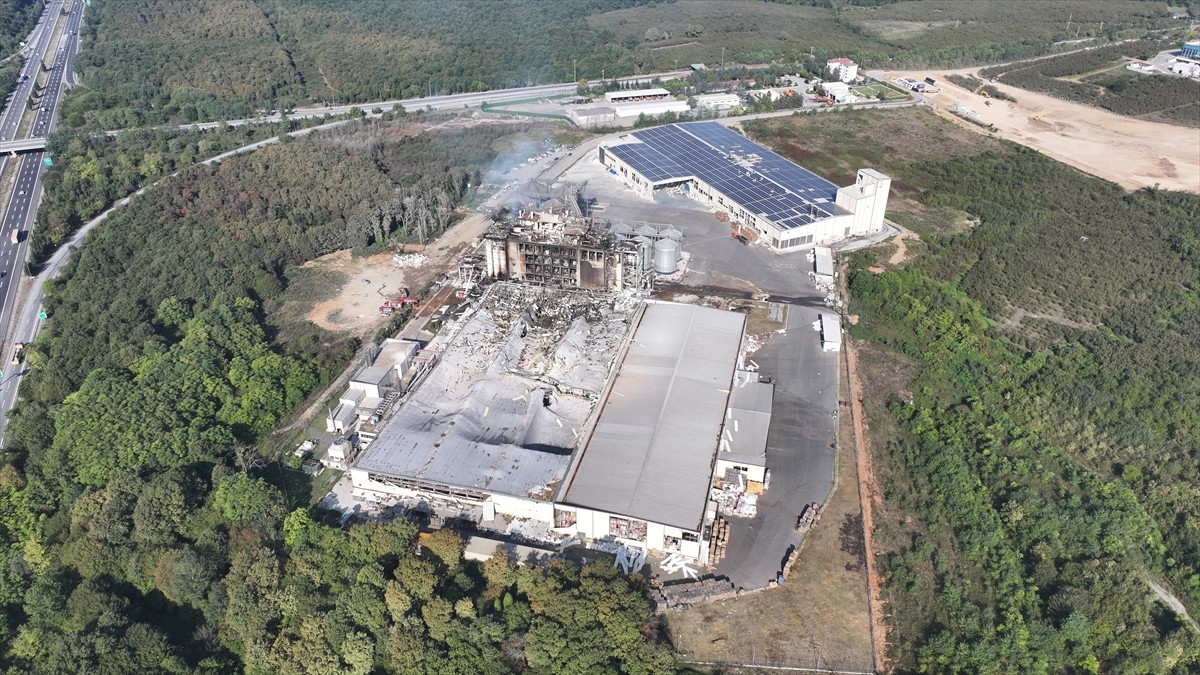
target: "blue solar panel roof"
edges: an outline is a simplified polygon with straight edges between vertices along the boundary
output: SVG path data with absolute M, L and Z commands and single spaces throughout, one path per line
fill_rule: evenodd
M 834 204 L 838 186 L 729 129 L 715 122 L 694 122 L 652 128 L 632 133 L 638 141 L 605 148 L 640 173 L 652 183 L 698 179 L 718 190 L 746 210 L 769 220 L 786 230 L 832 216 L 848 214 L 847 210 Z

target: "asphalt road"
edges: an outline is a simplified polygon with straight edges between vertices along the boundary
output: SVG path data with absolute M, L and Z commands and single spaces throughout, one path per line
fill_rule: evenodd
M 27 250 L 28 237 L 41 195 L 41 176 L 44 169 L 45 152 L 26 153 L 20 157 L 15 182 L 3 215 L 3 228 L 0 234 L 0 326 L 8 327 L 13 317 Z M 65 91 L 64 74 L 69 72 L 78 47 L 78 30 L 81 20 L 82 0 L 71 0 L 72 10 L 66 21 L 40 103 L 33 120 L 31 136 L 44 136 L 54 129 L 59 104 Z M 0 371 L 9 371 L 0 385 L 0 409 L 7 413 L 15 402 L 19 377 L 13 377 L 13 371 L 20 367 L 10 363 L 13 353 L 12 345 L 5 345 Z M 42 24 L 39 49 L 34 54 L 45 53 L 63 1 L 57 0 L 48 6 Z M 14 114 L 18 106 L 23 112 L 28 99 L 28 92 L 17 91 L 22 95 L 13 98 L 9 107 Z M 28 333 L 12 332 L 14 342 L 31 341 L 35 333 L 30 329 Z M 30 70 L 40 68 L 42 58 L 34 58 L 29 66 Z M 5 414 L 0 420 L 0 438 L 3 434 L 7 419 Z M 31 86 L 35 76 L 25 83 Z
M 40 66 L 50 45 L 50 41 L 64 0 L 54 0 L 45 9 L 40 20 L 26 42 L 32 46 L 26 65 L 21 74 L 29 77 L 25 81 L 17 84 L 0 118 L 0 140 L 10 140 L 15 138 L 22 118 L 28 105 L 28 100 L 35 85 Z
M 810 304 L 791 304 L 786 334 L 776 334 L 772 342 L 758 351 L 752 358 L 759 365 L 761 374 L 775 378 L 775 395 L 767 444 L 767 465 L 771 473 L 771 487 L 759 497 L 757 515 L 751 519 L 729 518 L 730 534 L 726 557 L 715 567 L 714 574 L 727 576 L 737 587 L 759 588 L 776 578 L 791 547 L 799 544 L 801 537 L 794 529 L 799 514 L 805 504 L 812 502 L 825 503 L 833 484 L 835 452 L 833 447 L 837 420 L 832 414 L 837 408 L 838 353 L 821 351 L 819 334 L 811 328 L 819 313 L 834 313 L 822 306 L 819 310 Z

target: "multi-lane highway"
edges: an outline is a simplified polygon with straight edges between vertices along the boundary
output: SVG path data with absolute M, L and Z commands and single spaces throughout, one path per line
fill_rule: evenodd
M 55 0 L 47 5 L 37 25 L 27 41 L 30 50 L 29 57 L 20 75 L 24 80 L 18 82 L 0 119 L 0 140 L 6 141 L 15 139 L 21 122 L 28 105 L 28 99 L 33 91 L 58 20 L 64 0 Z
M 70 13 L 65 17 L 65 24 L 56 45 L 50 45 L 56 24 L 60 21 L 64 0 L 56 0 L 48 5 L 38 28 L 40 35 L 32 36 L 34 47 L 26 69 L 29 79 L 19 86 L 0 121 L 9 134 L 17 134 L 30 97 L 47 54 L 53 53 L 52 66 L 35 106 L 29 136 L 44 137 L 53 130 L 65 87 L 64 81 L 78 48 L 78 36 L 83 4 L 82 0 L 69 0 Z M 41 190 L 41 177 L 46 157 L 45 152 L 38 151 L 22 155 L 17 161 L 17 169 L 3 217 L 3 227 L 0 231 L 0 327 L 8 327 L 13 316 L 31 228 Z M 16 382 L 12 372 L 8 372 L 0 385 L 0 410 L 8 411 L 15 400 Z M 0 352 L 5 360 L 0 363 L 0 371 L 12 371 L 13 342 L 6 342 Z M 12 341 L 29 341 L 32 335 L 12 335 Z M 6 421 L 0 417 L 0 436 Z

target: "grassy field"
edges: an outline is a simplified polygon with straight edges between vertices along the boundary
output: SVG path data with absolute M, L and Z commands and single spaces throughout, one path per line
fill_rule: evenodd
M 889 101 L 908 100 L 908 95 L 893 88 L 882 84 L 874 84 L 854 88 L 853 93 L 861 97 L 871 99 L 876 99 L 881 92 L 885 101 Z
M 843 17 L 882 42 L 910 49 L 925 50 L 952 49 L 973 44 L 1009 44 L 1030 41 L 1063 39 L 1067 34 L 1067 23 L 1071 21 L 1070 36 L 1078 29 L 1081 38 L 1099 34 L 1101 22 L 1110 28 L 1149 29 L 1172 25 L 1166 5 L 1135 0 L 1057 0 L 1053 2 L 1022 0 L 978 0 L 970 2 L 955 0 L 910 0 L 878 7 L 847 7 Z
M 819 119 L 803 116 L 795 118 L 792 124 L 772 124 L 750 121 L 742 125 L 750 135 L 839 185 L 853 183 L 858 169 L 865 167 L 881 168 L 899 158 L 914 161 L 960 156 L 1003 147 L 999 141 L 970 131 L 919 108 L 908 108 L 901 110 L 861 111 L 825 114 Z M 894 177 L 888 215 L 919 234 L 944 234 L 961 230 L 965 215 L 960 211 L 939 205 L 925 205 L 916 198 L 919 190 Z
M 826 8 L 735 0 L 690 0 L 686 2 L 662 3 L 619 10 L 588 17 L 589 26 L 597 30 L 607 28 L 621 34 L 643 38 L 649 29 L 669 34 L 667 39 L 645 43 L 651 48 L 649 70 L 682 68 L 691 63 L 721 64 L 723 48 L 726 62 L 762 62 L 782 58 L 794 59 L 797 55 L 813 50 L 820 52 L 835 50 L 853 52 L 877 50 L 879 43 L 869 37 L 859 35 L 850 28 L 837 22 L 833 13 Z M 702 28 L 699 37 L 688 36 L 688 27 L 697 25 Z

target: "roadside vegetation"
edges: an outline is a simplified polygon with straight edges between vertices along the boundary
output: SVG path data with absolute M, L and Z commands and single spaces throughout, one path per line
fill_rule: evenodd
M 466 0 L 391 2 L 276 0 L 200 0 L 180 4 L 149 0 L 107 0 L 87 9 L 82 52 L 76 61 L 84 86 L 72 90 L 63 104 L 64 116 L 75 128 L 116 129 L 166 122 L 242 118 L 258 110 L 439 95 L 681 69 L 695 62 L 709 65 L 774 63 L 819 71 L 828 57 L 847 56 L 870 68 L 976 65 L 1052 53 L 1055 41 L 1081 35 L 1102 41 L 1143 36 L 1150 30 L 1173 27 L 1165 3 L 1136 0 L 1066 0 L 1048 8 L 1037 2 L 967 3 L 933 0 L 886 2 L 706 0 L 566 0 L 551 3 L 523 0 L 489 3 Z
M 579 569 L 572 563 L 519 569 L 503 555 L 486 564 L 464 561 L 460 538 L 446 532 L 418 539 L 415 524 L 405 520 L 339 529 L 336 514 L 309 508 L 311 495 L 302 473 L 282 470 L 266 449 L 272 431 L 349 363 L 357 342 L 307 324 L 277 321 L 275 312 L 294 265 L 345 247 L 365 254 L 398 242 L 433 238 L 456 220 L 455 210 L 513 133 L 529 133 L 532 124 L 452 128 L 411 136 L 411 120 L 367 121 L 227 159 L 218 165 L 192 167 L 150 189 L 97 228 L 48 289 L 44 305 L 51 319 L 24 352 L 30 372 L 22 382 L 22 401 L 9 420 L 0 484 L 0 667 L 20 672 L 297 673 L 585 671 L 668 673 L 673 664 L 641 579 L 620 576 L 610 564 Z M 147 144 L 175 157 L 216 150 L 196 143 L 238 143 L 230 136 L 155 139 L 152 134 L 88 149 L 86 138 L 66 137 L 68 164 L 123 165 Z M 127 187 L 166 170 L 130 170 Z M 67 203 L 62 182 L 50 185 L 51 203 Z
M 1191 127 L 1200 128 L 1200 83 L 1192 79 L 1161 74 L 1146 74 L 1129 71 L 1124 65 L 1135 59 L 1148 60 L 1161 51 L 1178 47 L 1178 41 L 1138 40 L 1036 61 L 1003 65 L 983 69 L 980 75 L 1014 86 L 1051 95 L 1062 99 L 1097 106 L 1122 115 Z
M 868 391 L 867 405 L 884 508 L 876 515 L 878 558 L 889 601 L 892 652 L 901 671 L 1186 673 L 1200 666 L 1200 636 L 1150 593 L 1149 580 L 1159 581 L 1195 612 L 1200 601 L 1200 497 L 1185 487 L 1200 480 L 1200 463 L 1194 451 L 1200 407 L 1198 371 L 1200 196 L 1152 190 L 1129 193 L 1022 147 L 961 131 L 923 109 L 868 111 L 744 123 L 752 134 L 809 166 L 873 166 L 894 176 L 896 215 L 923 240 L 916 260 L 888 271 L 871 251 L 850 257 L 849 280 L 855 336 L 878 344 L 861 377 L 891 377 L 889 360 L 913 364 L 910 382 Z
M 17 51 L 30 32 L 35 27 L 38 18 L 44 10 L 43 3 L 39 0 L 0 0 L 0 58 L 4 58 Z

